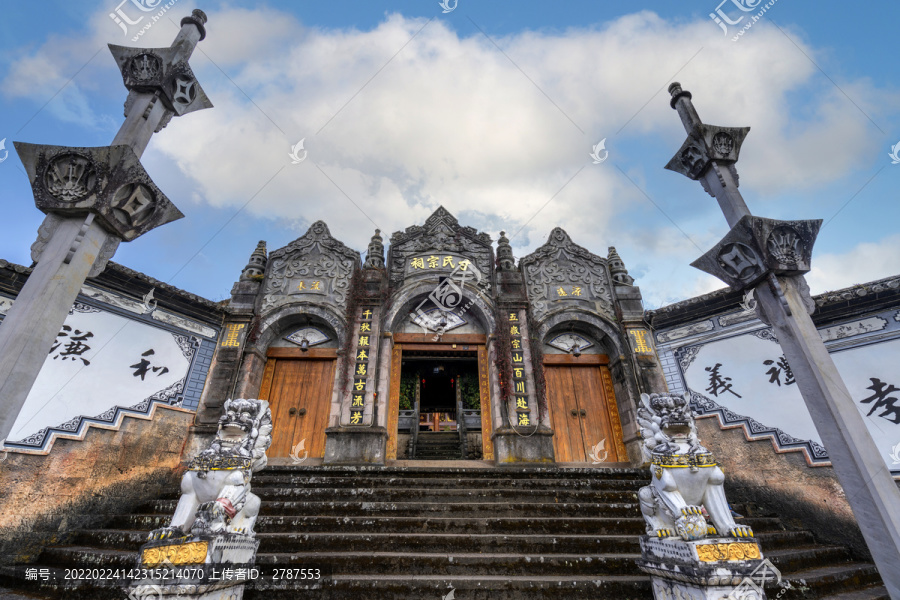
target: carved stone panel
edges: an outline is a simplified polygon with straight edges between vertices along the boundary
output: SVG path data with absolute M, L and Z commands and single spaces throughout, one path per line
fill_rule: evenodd
M 557 227 L 550 234 L 548 242 L 529 255 L 521 259 L 520 266 L 524 274 L 529 297 L 536 320 L 542 320 L 557 304 L 569 303 L 600 311 L 608 317 L 614 317 L 613 301 L 606 259 L 600 257 L 575 244 L 564 230 Z
M 275 307 L 294 302 L 309 301 L 334 307 L 342 315 L 350 287 L 350 280 L 354 269 L 360 268 L 360 257 L 358 253 L 332 237 L 325 223 L 317 220 L 305 235 L 286 246 L 270 253 L 264 285 L 261 311 L 265 312 Z
M 179 116 L 198 110 L 212 108 L 212 104 L 200 85 L 186 60 L 180 57 L 181 50 L 177 47 L 165 48 L 134 48 L 110 44 L 109 48 L 120 69 L 125 87 L 130 91 L 159 94 L 169 111 Z
M 714 275 L 736 290 L 743 290 L 756 284 L 771 272 L 780 275 L 797 275 L 809 272 L 812 249 L 822 220 L 781 221 L 746 215 L 740 219 L 716 246 L 694 262 L 692 266 Z
M 155 228 L 184 216 L 151 180 L 131 147 L 123 145 L 104 147 L 68 147 L 31 144 L 16 141 L 15 145 L 31 183 L 37 208 L 46 213 L 74 217 L 94 213 L 106 229 L 125 241 L 130 241 Z M 37 241 L 42 244 L 51 235 L 54 224 L 48 221 Z M 39 255 L 44 245 L 31 249 Z
M 474 228 L 460 226 L 457 220 L 444 207 L 439 207 L 426 221 L 423 226 L 412 226 L 401 232 L 396 232 L 392 235 L 388 261 L 391 282 L 399 286 L 408 278 L 423 278 L 434 275 L 436 283 L 439 275 L 449 275 L 460 260 L 467 260 L 476 266 L 482 276 L 477 285 L 488 291 L 493 277 L 494 258 L 490 235 L 483 233 L 479 233 Z

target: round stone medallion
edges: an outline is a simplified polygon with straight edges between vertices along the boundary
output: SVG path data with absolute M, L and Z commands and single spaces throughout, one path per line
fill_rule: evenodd
M 44 174 L 44 185 L 47 192 L 56 199 L 65 202 L 75 202 L 89 195 L 95 188 L 97 181 L 97 175 L 95 166 L 90 158 L 74 152 L 68 152 L 59 155 L 50 160 Z

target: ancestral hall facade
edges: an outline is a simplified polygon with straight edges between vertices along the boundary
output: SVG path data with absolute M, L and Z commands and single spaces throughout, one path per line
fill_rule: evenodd
M 271 459 L 302 455 L 328 464 L 371 463 L 427 457 L 436 432 L 450 447 L 444 457 L 488 459 L 500 464 L 524 462 L 641 462 L 634 412 L 640 392 L 665 391 L 665 383 L 643 316 L 640 293 L 613 247 L 604 259 L 575 244 L 561 227 L 553 230 L 545 244 L 516 264 L 508 241 L 502 233 L 495 251 L 490 235 L 462 225 L 441 206 L 423 223 L 393 234 L 387 254 L 379 231 L 373 237 L 364 259 L 331 235 L 325 222 L 315 222 L 306 234 L 285 247 L 269 252 L 261 241 L 233 289 L 223 325 L 223 332 L 197 412 L 197 429 L 213 432 L 227 397 L 257 397 L 270 401 L 274 425 Z
M 478 459 L 481 465 L 644 465 L 636 413 L 642 393 L 688 393 L 702 438 L 728 474 L 733 501 L 764 499 L 768 507 L 811 528 L 826 541 L 850 545 L 864 557 L 866 548 L 821 443 L 806 424 L 811 419 L 798 397 L 787 362 L 775 352 L 770 327 L 759 321 L 740 293 L 722 290 L 653 311 L 643 311 L 640 291 L 614 248 L 603 258 L 576 244 L 561 227 L 551 229 L 546 243 L 517 261 L 504 234 L 495 242 L 439 207 L 424 223 L 393 234 L 387 244 L 377 230 L 364 257 L 333 237 L 323 221 L 283 248 L 268 251 L 263 241 L 253 250 L 227 301 L 215 303 L 112 262 L 84 283 L 0 454 L 1 502 L 10 508 L 0 520 L 0 559 L 27 560 L 88 513 L 97 523 L 173 488 L 188 461 L 213 438 L 228 398 L 262 398 L 272 407 L 273 431 L 269 455 L 271 464 L 387 465 L 396 460 Z M 816 296 L 815 323 L 832 353 L 854 373 L 853 396 L 895 476 L 900 476 L 900 446 L 894 433 L 898 403 L 890 368 L 900 355 L 900 278 L 894 277 Z M 31 274 L 33 269 L 0 261 L 0 324 Z

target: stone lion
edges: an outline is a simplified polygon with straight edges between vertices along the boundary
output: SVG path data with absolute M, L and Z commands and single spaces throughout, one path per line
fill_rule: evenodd
M 686 540 L 695 540 L 711 535 L 725 535 L 738 538 L 753 537 L 750 527 L 736 524 L 724 492 L 724 473 L 715 463 L 711 454 L 700 444 L 694 419 L 687 397 L 655 394 L 641 394 L 641 406 L 637 412 L 645 456 L 651 463 L 651 484 L 639 490 L 639 501 L 649 535 L 662 538 L 677 535 Z
M 151 532 L 148 539 L 155 540 L 201 534 L 233 533 L 251 536 L 255 535 L 253 528 L 259 513 L 260 499 L 249 491 L 252 473 L 263 469 L 267 463 L 266 451 L 271 443 L 272 420 L 268 402 L 254 399 L 234 399 L 224 402 L 225 413 L 220 419 L 217 434 L 214 440 L 192 460 L 181 482 L 181 496 L 169 526 Z

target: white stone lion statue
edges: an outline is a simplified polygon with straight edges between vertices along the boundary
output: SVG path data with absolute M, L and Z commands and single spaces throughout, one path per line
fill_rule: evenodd
M 150 532 L 149 541 L 189 535 L 228 533 L 255 536 L 253 528 L 259 513 L 260 499 L 249 491 L 252 473 L 263 469 L 267 463 L 266 451 L 271 444 L 272 420 L 268 402 L 255 399 L 234 399 L 224 402 L 225 413 L 220 419 L 217 435 L 210 445 L 192 460 L 181 482 L 181 495 L 170 525 Z
M 715 463 L 711 454 L 700 444 L 694 419 L 687 397 L 655 394 L 641 394 L 641 406 L 637 412 L 645 456 L 651 463 L 651 485 L 639 489 L 639 501 L 649 535 L 662 538 L 678 535 L 686 541 L 700 539 L 710 535 L 725 535 L 738 538 L 753 537 L 750 527 L 736 524 L 724 492 L 724 473 Z

